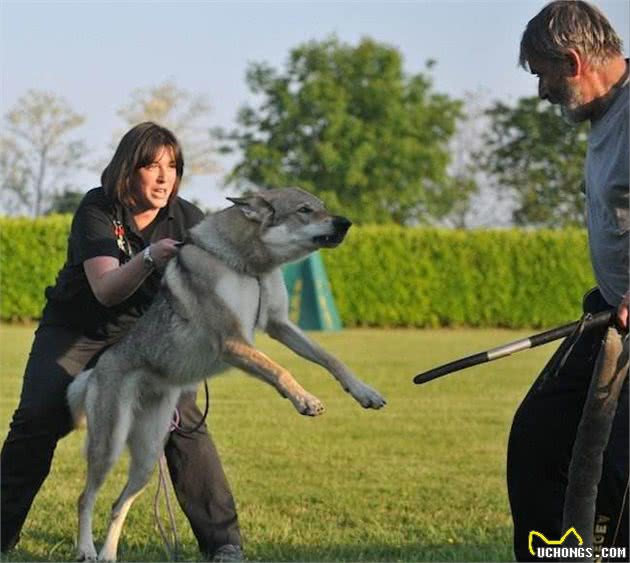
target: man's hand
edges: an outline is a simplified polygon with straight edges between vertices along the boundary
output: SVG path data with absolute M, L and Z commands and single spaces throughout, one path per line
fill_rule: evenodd
M 617 310 L 617 326 L 627 332 L 628 330 L 629 307 L 630 301 L 630 291 L 627 291 L 622 301 Z

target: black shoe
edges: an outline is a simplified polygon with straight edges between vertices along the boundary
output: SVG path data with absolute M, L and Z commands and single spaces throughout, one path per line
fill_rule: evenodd
M 240 546 L 231 544 L 225 544 L 217 549 L 210 560 L 210 561 L 220 563 L 236 563 L 245 561 L 243 553 Z
M 17 544 L 19 542 L 20 536 L 18 533 L 17 535 L 9 539 L 5 543 L 5 539 L 3 536 L 1 542 L 0 549 L 0 553 L 5 554 L 12 550 Z

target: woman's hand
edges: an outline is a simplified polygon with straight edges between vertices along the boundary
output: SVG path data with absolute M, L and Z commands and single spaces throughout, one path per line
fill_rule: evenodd
M 120 264 L 118 259 L 110 256 L 100 256 L 88 259 L 83 264 L 89 284 L 95 297 L 102 305 L 109 307 L 121 303 L 133 294 L 153 270 L 147 267 L 143 258 L 142 253 L 138 253 L 128 262 L 123 265 Z M 163 239 L 150 245 L 150 251 L 155 267 L 159 270 L 163 270 L 168 262 L 178 251 L 178 242 L 172 239 Z
M 166 238 L 150 245 L 150 254 L 158 270 L 163 270 L 168 262 L 178 251 L 179 241 L 170 238 Z

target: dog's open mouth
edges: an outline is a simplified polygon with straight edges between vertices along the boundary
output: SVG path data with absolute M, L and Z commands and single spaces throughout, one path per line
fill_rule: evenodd
M 313 237 L 313 242 L 319 247 L 328 247 L 330 248 L 338 246 L 343 240 L 345 236 L 345 232 L 343 233 L 338 233 L 330 235 L 325 235 Z
M 334 216 L 332 221 L 333 233 L 325 235 L 316 236 L 312 238 L 313 243 L 319 247 L 330 248 L 338 246 L 343 240 L 348 230 L 352 224 L 347 218 L 340 216 Z

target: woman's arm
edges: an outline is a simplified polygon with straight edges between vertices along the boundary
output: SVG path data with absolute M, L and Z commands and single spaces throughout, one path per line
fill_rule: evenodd
M 163 270 L 169 259 L 178 252 L 177 241 L 166 238 L 150 245 L 150 252 L 154 262 L 154 267 L 146 265 L 141 254 L 137 254 L 127 263 L 120 265 L 119 259 L 109 256 L 99 256 L 87 259 L 82 263 L 91 289 L 98 301 L 107 308 L 123 302 L 134 293 L 155 267 L 159 270 Z
M 622 301 L 617 310 L 617 322 L 619 327 L 627 331 L 628 331 L 629 319 L 630 293 L 630 291 L 627 291 Z

